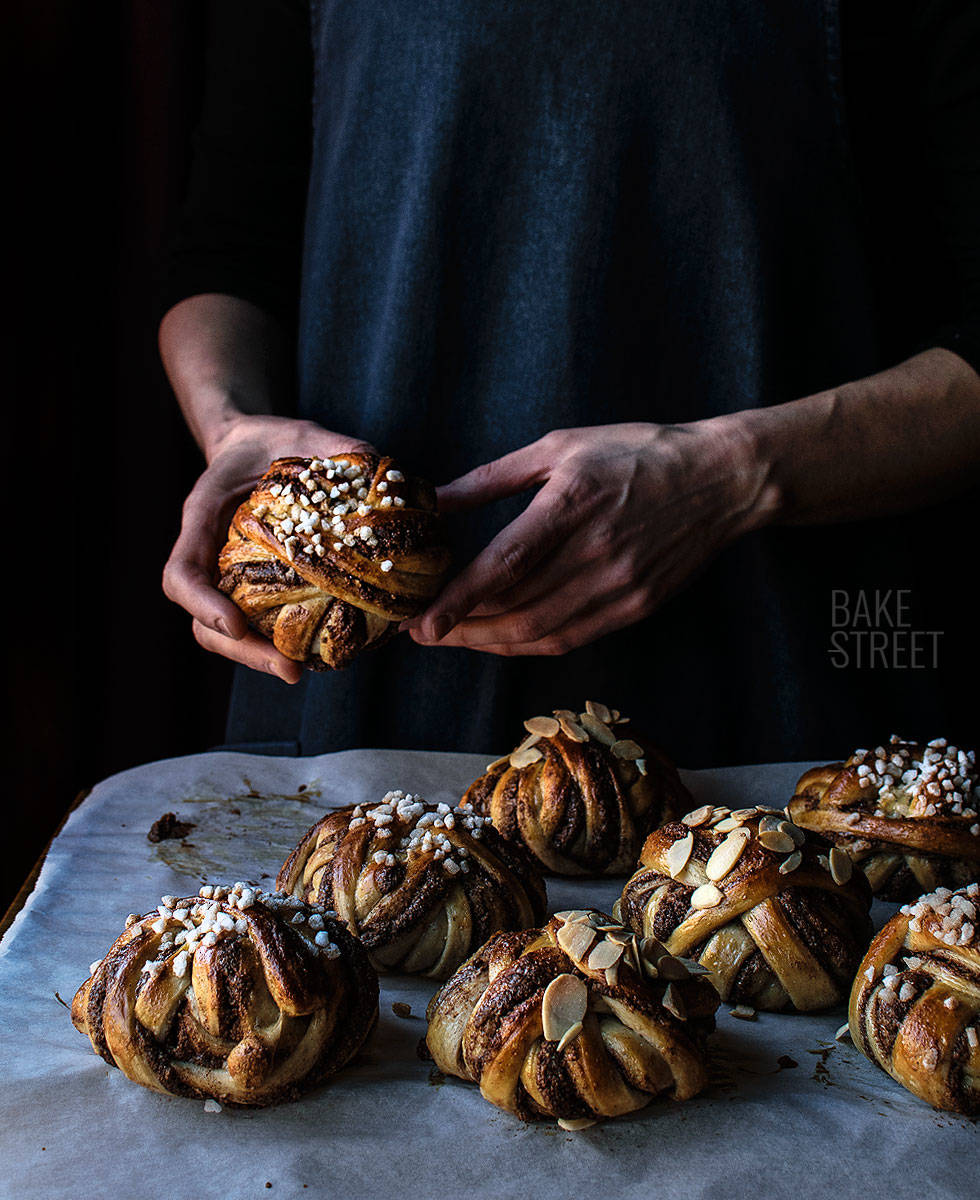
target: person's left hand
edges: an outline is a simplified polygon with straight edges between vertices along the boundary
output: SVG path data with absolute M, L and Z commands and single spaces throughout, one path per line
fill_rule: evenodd
M 527 507 L 447 586 L 422 616 L 406 624 L 417 643 L 462 646 L 502 655 L 559 655 L 646 617 L 736 537 L 767 522 L 778 503 L 766 471 L 735 415 L 676 426 L 635 423 L 553 431 L 534 443 L 477 468 L 438 490 L 440 511 L 470 509 L 539 486 Z

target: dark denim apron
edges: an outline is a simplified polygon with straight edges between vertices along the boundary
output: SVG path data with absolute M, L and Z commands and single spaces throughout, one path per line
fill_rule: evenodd
M 680 422 L 789 400 L 878 369 L 878 338 L 842 111 L 837 4 L 803 0 L 312 0 L 315 91 L 298 362 L 301 413 L 332 429 L 364 437 L 439 483 L 537 438 L 552 428 L 626 421 Z M 313 753 L 359 746 L 503 751 L 515 741 L 525 716 L 598 698 L 631 714 L 685 766 L 832 755 L 891 733 L 933 737 L 945 719 L 939 674 L 920 670 L 907 688 L 886 671 L 840 671 L 829 658 L 831 589 L 918 585 L 900 565 L 904 550 L 929 527 L 923 516 L 837 528 L 771 530 L 742 540 L 678 597 L 645 622 L 561 658 L 503 659 L 468 651 L 421 648 L 405 636 L 342 673 L 309 675 L 294 689 L 259 674 L 238 672 L 228 741 L 271 752 Z M 525 497 L 452 522 L 460 562 L 472 555 L 518 510 Z M 931 621 L 928 595 L 917 593 L 920 621 Z

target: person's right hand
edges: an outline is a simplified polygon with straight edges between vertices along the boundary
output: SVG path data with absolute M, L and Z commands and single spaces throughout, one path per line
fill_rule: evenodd
M 214 583 L 218 555 L 226 540 L 230 517 L 274 459 L 287 456 L 320 457 L 372 449 L 362 440 L 329 432 L 313 422 L 267 415 L 242 415 L 229 422 L 208 451 L 208 464 L 184 503 L 180 533 L 163 571 L 163 589 L 167 597 L 191 613 L 193 634 L 201 646 L 251 668 L 272 674 L 292 684 L 302 677 L 302 666 L 281 654 L 270 641 L 249 628 L 245 616 L 232 601 L 216 589 Z

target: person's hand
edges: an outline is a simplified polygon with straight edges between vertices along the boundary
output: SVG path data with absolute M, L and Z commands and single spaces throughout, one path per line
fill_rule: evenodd
M 777 503 L 765 471 L 736 417 L 722 417 L 685 425 L 623 424 L 554 431 L 534 443 L 481 466 L 438 490 L 441 511 L 467 510 L 534 487 L 539 489 L 522 512 L 444 589 L 420 618 L 406 624 L 418 643 L 468 647 L 501 655 L 559 655 L 646 617 L 736 537 L 765 523 Z
M 167 597 L 191 613 L 193 634 L 200 645 L 246 666 L 275 675 L 292 684 L 302 678 L 302 666 L 281 654 L 268 639 L 249 629 L 246 618 L 234 603 L 214 587 L 217 558 L 226 540 L 231 515 L 274 459 L 287 456 L 324 457 L 342 452 L 362 451 L 370 448 L 360 440 L 330 432 L 311 422 L 283 417 L 242 415 L 222 428 L 220 437 L 208 450 L 208 464 L 183 505 L 181 530 L 163 572 L 163 589 Z

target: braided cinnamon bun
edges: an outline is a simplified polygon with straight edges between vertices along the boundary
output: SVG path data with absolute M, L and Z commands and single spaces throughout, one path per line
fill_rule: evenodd
M 556 914 L 544 928 L 498 934 L 472 956 L 433 998 L 428 1007 L 427 1048 L 439 1070 L 477 1084 L 487 1101 L 523 1119 L 554 1117 L 563 1128 L 576 1129 L 642 1108 L 660 1094 L 680 1101 L 696 1095 L 708 1082 L 703 1043 L 713 1027 L 718 997 L 698 966 L 672 956 L 654 939 L 640 939 L 602 912 L 578 910 Z
M 691 798 L 667 756 L 637 735 L 628 738 L 624 729 L 629 719 L 591 700 L 582 714 L 557 709 L 553 716 L 533 717 L 524 722 L 528 735 L 510 755 L 494 761 L 465 793 L 461 804 L 487 816 L 506 838 L 524 844 L 545 870 L 557 875 L 625 875 L 632 869 L 646 834 L 664 819 L 671 819 L 687 807 Z
M 205 886 L 196 898 L 165 897 L 158 909 L 143 916 L 131 915 L 122 933 L 76 993 L 71 1008 L 72 1021 L 104 1060 L 141 1085 L 168 1094 L 213 1099 L 236 1106 L 264 1106 L 295 1098 L 340 1070 L 360 1049 L 378 1020 L 378 979 L 363 949 L 331 912 L 287 897 L 236 884 L 233 888 Z
M 973 883 L 955 891 L 943 887 L 902 908 L 877 934 L 859 968 L 850 997 L 849 1026 L 852 1039 L 862 1052 L 911 1092 L 937 1108 L 974 1116 L 980 1114 L 980 885 Z
M 799 826 L 817 831 L 846 850 L 868 878 L 876 895 L 899 903 L 941 886 L 954 888 L 980 878 L 980 788 L 974 751 L 964 751 L 939 738 L 925 745 L 892 737 L 887 747 L 857 750 L 845 761 L 810 770 L 800 778 L 788 811 Z
M 784 811 L 754 807 L 733 811 L 706 805 L 675 823 L 669 823 L 652 833 L 644 846 L 638 870 L 626 884 L 618 908 L 623 921 L 637 932 L 661 939 L 673 955 L 689 955 L 711 971 L 711 977 L 723 1000 L 774 1012 L 790 1006 L 802 1012 L 830 1007 L 846 997 L 856 966 L 871 937 L 870 888 L 845 853 L 787 821 Z
M 368 453 L 347 453 L 328 459 L 283 458 L 275 461 L 234 515 L 226 544 L 219 557 L 219 589 L 231 597 L 257 631 L 269 637 L 284 656 L 319 670 L 346 668 L 363 649 L 381 644 L 396 632 L 400 621 L 420 614 L 441 585 L 450 557 L 442 540 L 433 487 L 423 480 L 405 477 L 390 458 Z
M 543 882 L 528 856 L 499 836 L 489 822 L 475 814 L 427 803 L 417 796 L 393 790 L 374 807 L 351 807 L 328 813 L 309 830 L 282 867 L 276 885 L 283 891 L 333 908 L 363 944 L 377 967 L 445 979 L 472 951 L 497 930 L 519 928 L 543 919 L 547 899 Z

